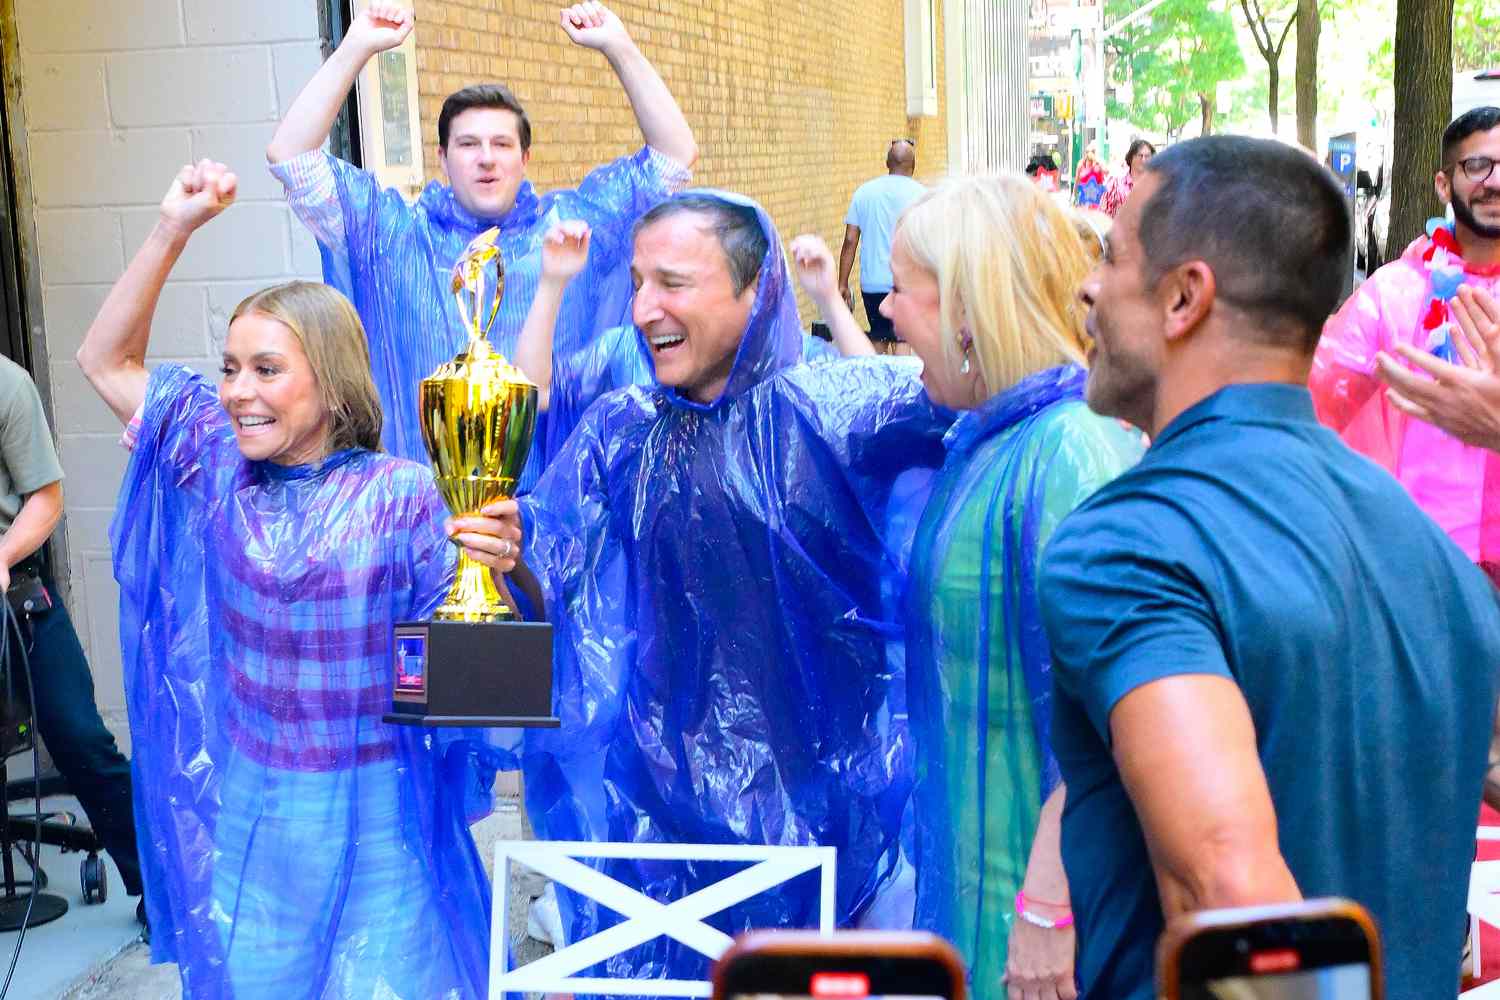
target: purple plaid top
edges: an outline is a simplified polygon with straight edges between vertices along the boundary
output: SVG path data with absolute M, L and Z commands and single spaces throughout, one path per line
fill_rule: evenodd
M 215 662 L 222 664 L 224 734 L 238 751 L 263 764 L 289 770 L 328 771 L 393 758 L 395 736 L 380 718 L 391 707 L 391 631 L 395 622 L 429 617 L 452 581 L 458 555 L 441 528 L 446 511 L 427 467 L 363 449 L 343 449 L 314 464 L 288 467 L 243 458 L 215 388 L 199 375 L 185 381 L 168 427 L 140 429 L 160 440 L 162 460 L 170 464 L 179 486 L 203 504 L 213 562 L 208 568 L 208 620 Z

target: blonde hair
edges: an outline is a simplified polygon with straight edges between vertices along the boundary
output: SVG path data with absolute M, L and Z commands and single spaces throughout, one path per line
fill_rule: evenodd
M 961 362 L 960 328 L 967 326 L 981 375 L 991 394 L 1006 389 L 1029 374 L 1069 361 L 1083 363 L 1087 342 L 1078 290 L 1090 266 L 1082 242 L 1066 212 L 1022 174 L 1009 173 L 990 177 L 956 178 L 943 182 L 916 201 L 902 215 L 895 234 L 916 264 L 934 276 L 939 290 L 940 320 L 945 356 L 956 369 Z
M 231 316 L 230 323 L 249 313 L 258 313 L 282 323 L 292 332 L 308 358 L 324 406 L 330 414 L 329 448 L 335 451 L 355 446 L 379 452 L 383 414 L 372 376 L 370 356 L 364 328 L 353 305 L 341 293 L 325 284 L 305 281 L 292 281 L 255 292 L 240 302 Z
M 1076 231 L 1082 241 L 1091 266 L 1098 263 L 1104 255 L 1104 241 L 1114 222 L 1112 217 L 1096 208 L 1075 207 L 1071 211 L 1071 217 Z

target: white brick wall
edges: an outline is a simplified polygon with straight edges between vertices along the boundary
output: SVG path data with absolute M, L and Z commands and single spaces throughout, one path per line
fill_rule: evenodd
M 49 370 L 54 426 L 63 460 L 72 611 L 95 673 L 101 709 L 119 737 L 126 739 L 114 586 L 106 533 L 126 455 L 117 445 L 118 423 L 87 386 L 72 359 L 92 316 L 155 220 L 155 206 L 177 168 L 191 160 L 208 156 L 228 163 L 241 175 L 240 202 L 196 237 L 163 295 L 153 334 L 152 359 L 184 361 L 209 372 L 229 312 L 246 293 L 276 281 L 319 274 L 316 247 L 290 216 L 264 164 L 264 149 L 278 118 L 319 63 L 317 0 L 67 0 L 64 17 L 56 0 L 14 0 L 38 261 L 43 292 L 43 326 Z

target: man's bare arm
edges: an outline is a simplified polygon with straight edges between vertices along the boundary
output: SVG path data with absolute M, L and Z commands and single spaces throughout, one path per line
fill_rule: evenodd
M 597 50 L 606 57 L 624 89 L 647 145 L 688 168 L 697 161 L 698 149 L 691 129 L 677 102 L 655 68 L 640 51 L 618 17 L 600 3 L 587 1 L 561 11 L 561 25 L 572 41 L 581 46 Z
M 1279 850 L 1276 815 L 1258 753 L 1253 722 L 1240 689 L 1233 681 L 1219 675 L 1199 674 L 1162 678 L 1136 688 L 1116 703 L 1109 720 L 1116 762 L 1143 828 L 1150 853 L 1165 917 L 1204 909 L 1301 900 L 1301 893 Z
M 838 284 L 839 293 L 852 310 L 853 304 L 853 296 L 849 285 L 849 281 L 860 238 L 860 229 L 856 226 L 846 223 L 844 239 L 841 248 L 839 261 Z
M 61 481 L 55 481 L 39 488 L 28 495 L 11 525 L 0 538 L 0 592 L 8 590 L 11 568 L 37 551 L 46 542 L 61 519 L 63 507 Z

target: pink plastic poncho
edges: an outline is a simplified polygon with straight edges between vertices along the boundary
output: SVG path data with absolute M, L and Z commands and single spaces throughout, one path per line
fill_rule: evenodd
M 1325 325 L 1309 380 L 1319 420 L 1339 433 L 1348 445 L 1382 465 L 1400 480 L 1417 502 L 1476 563 L 1500 563 L 1500 455 L 1466 444 L 1433 425 L 1404 415 L 1389 402 L 1376 372 L 1375 356 L 1380 350 L 1394 355 L 1395 345 L 1406 343 L 1425 350 L 1428 334 L 1421 321 L 1432 294 L 1429 271 L 1423 258 L 1432 241 L 1425 235 L 1409 245 L 1401 258 L 1377 270 Z M 1465 283 L 1500 295 L 1500 277 L 1465 267 Z

